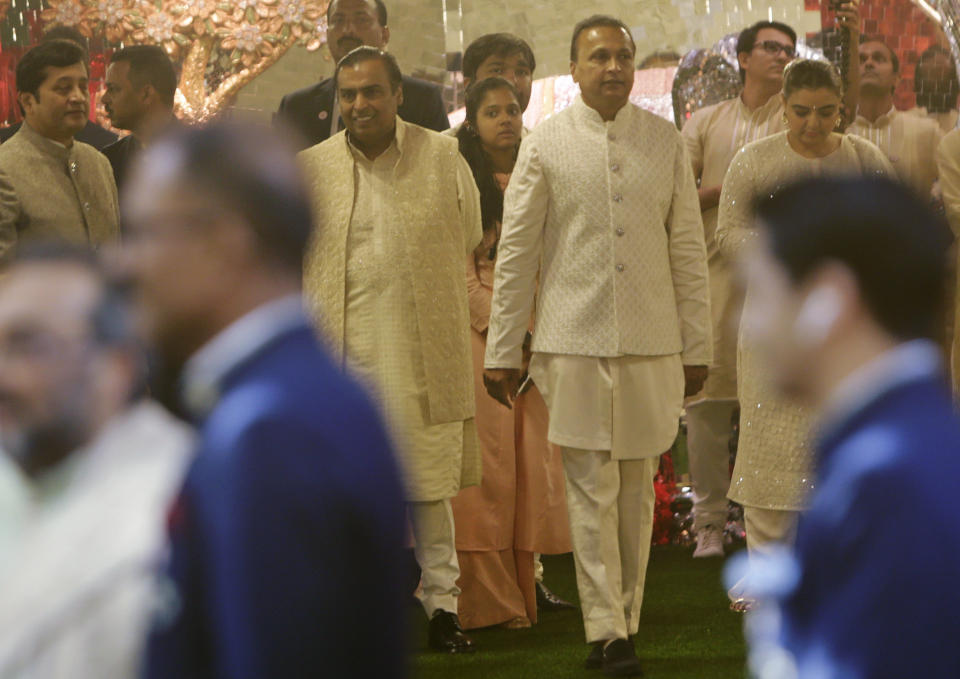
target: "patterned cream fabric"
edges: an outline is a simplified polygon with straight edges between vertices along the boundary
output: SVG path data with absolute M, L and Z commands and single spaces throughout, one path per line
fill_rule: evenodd
M 741 325 L 738 340 L 738 392 L 741 408 L 739 446 L 729 494 L 730 498 L 747 506 L 781 510 L 801 510 L 813 485 L 812 454 L 806 443 L 811 424 L 808 412 L 783 400 L 774 390 L 764 366 L 751 350 L 749 329 Z M 845 135 L 838 149 L 824 158 L 810 159 L 797 154 L 789 145 L 786 131 L 745 146 L 735 157 L 724 180 L 718 217 L 717 242 L 721 254 L 732 258 L 755 234 L 751 205 L 761 195 L 769 194 L 802 177 L 825 175 L 872 175 L 894 177 L 893 170 L 883 153 L 870 142 L 855 136 Z M 748 287 L 744 303 L 745 310 L 751 305 L 751 291 Z
M 699 180 L 701 188 L 712 188 L 722 184 L 727 170 L 735 154 L 747 144 L 783 130 L 783 108 L 781 95 L 774 95 L 765 105 L 750 111 L 739 97 L 698 110 L 683 127 L 682 133 L 693 167 L 695 178 Z M 702 214 L 710 277 L 711 306 L 713 322 L 714 360 L 704 390 L 698 397 L 707 399 L 736 398 L 736 329 L 738 324 L 741 299 L 732 292 L 731 263 L 718 252 L 715 235 L 718 207 L 705 210 Z
M 475 407 L 469 319 L 463 261 L 481 239 L 479 196 L 468 165 L 457 151 L 456 140 L 398 120 L 396 142 L 373 162 L 355 150 L 342 132 L 299 155 L 310 187 L 317 225 L 305 269 L 305 298 L 315 311 L 323 334 L 345 365 L 365 379 L 379 398 L 399 450 L 409 500 L 420 503 L 452 498 L 462 486 L 480 483 L 480 460 L 473 417 Z
M 711 329 L 705 246 L 693 175 L 678 131 L 669 123 L 633 105 L 624 106 L 613 121 L 605 122 L 578 97 L 573 105 L 541 124 L 524 140 L 505 199 L 503 229 L 498 254 L 486 359 L 486 367 L 521 367 L 521 344 L 532 309 L 539 267 L 540 276 L 533 350 L 544 353 L 605 357 L 629 355 L 660 356 L 681 353 L 684 364 L 708 364 L 711 359 Z
M 910 186 L 922 196 L 929 196 L 937 175 L 935 155 L 942 133 L 936 121 L 892 109 L 872 123 L 859 115 L 846 132 L 868 139 L 882 150 L 891 163 L 899 180 Z

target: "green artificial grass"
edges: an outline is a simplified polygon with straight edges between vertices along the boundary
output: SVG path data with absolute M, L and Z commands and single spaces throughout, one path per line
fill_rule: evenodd
M 691 548 L 667 546 L 653 548 L 647 575 L 642 619 L 635 644 L 648 679 L 740 679 L 744 677 L 745 649 L 742 634 L 742 616 L 730 612 L 721 579 L 723 561 L 719 559 L 691 559 Z M 416 617 L 413 629 L 415 651 L 411 673 L 412 679 L 481 679 L 602 677 L 601 672 L 584 670 L 583 662 L 590 649 L 585 643 L 579 610 L 541 614 L 539 623 L 527 630 L 506 630 L 495 627 L 468 632 L 479 648 L 475 654 L 460 656 L 443 655 L 426 650 L 426 620 L 421 611 Z M 576 603 L 577 597 L 572 555 L 543 556 L 546 584 L 561 597 Z

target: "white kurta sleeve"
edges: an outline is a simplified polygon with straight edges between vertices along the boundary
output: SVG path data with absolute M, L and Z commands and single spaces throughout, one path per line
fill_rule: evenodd
M 682 359 L 685 365 L 709 365 L 712 361 L 712 328 L 707 260 L 704 234 L 699 202 L 690 161 L 682 140 L 678 135 L 674 177 L 674 186 L 671 209 L 668 217 L 669 249 L 670 265 L 683 346 Z
M 465 251 L 467 255 L 472 254 L 474 249 L 480 244 L 482 237 L 482 222 L 479 191 L 476 185 L 471 169 L 463 156 L 458 154 L 457 163 L 457 185 L 460 208 L 461 220 L 463 227 Z
M 943 137 L 937 149 L 936 157 L 939 173 L 939 178 L 946 215 L 954 235 L 960 237 L 960 129 L 955 129 Z
M 522 344 L 532 313 L 537 284 L 537 276 L 542 247 L 543 232 L 548 206 L 549 190 L 533 136 L 522 143 L 517 161 L 505 194 L 502 229 L 495 269 L 493 298 L 488 329 L 485 368 L 520 368 L 522 364 Z
M 753 178 L 758 169 L 751 160 L 749 149 L 745 148 L 737 153 L 729 167 L 723 181 L 718 211 L 716 238 L 718 249 L 723 256 L 732 260 L 737 253 L 755 234 L 752 215 L 752 204 L 755 194 Z

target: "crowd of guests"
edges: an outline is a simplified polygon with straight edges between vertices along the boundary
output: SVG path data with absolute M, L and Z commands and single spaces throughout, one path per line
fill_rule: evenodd
M 951 499 L 958 488 L 958 429 L 940 359 L 947 345 L 948 229 L 927 205 L 941 196 L 949 221 L 960 225 L 960 131 L 943 135 L 949 92 L 906 114 L 893 108 L 899 61 L 880 36 L 860 37 L 857 0 L 839 6 L 837 24 L 853 36 L 854 92 L 829 62 L 795 58 L 797 35 L 788 25 L 765 20 L 743 30 L 737 45 L 742 95 L 696 112 L 681 128 L 629 103 L 638 48 L 626 23 L 598 14 L 576 24 L 570 44 L 571 73 L 581 92 L 571 106 L 528 131 L 523 125 L 537 59 L 526 41 L 504 32 L 479 37 L 464 52 L 466 120 L 450 130 L 439 87 L 404 75 L 388 50 L 387 9 L 381 0 L 333 0 L 326 11 L 334 76 L 282 98 L 273 129 L 217 124 L 193 129 L 175 120 L 175 67 L 159 46 L 125 46 L 110 57 L 103 105 L 121 140 L 88 120 L 88 65 L 82 37 L 59 28 L 22 57 L 15 76 L 25 122 L 0 145 L 0 438 L 13 465 L 0 478 L 0 677 L 227 677 L 404 676 L 408 600 L 414 594 L 426 613 L 429 647 L 444 653 L 471 653 L 470 628 L 530 628 L 542 612 L 577 608 L 548 589 L 540 554 L 573 552 L 585 640 L 584 667 L 611 676 L 640 676 L 636 646 L 653 525 L 654 477 L 686 411 L 699 559 L 723 556 L 728 497 L 743 506 L 750 567 L 730 588 L 731 608 L 752 613 L 751 670 L 760 677 L 910 676 L 896 642 L 921 650 L 930 676 L 956 676 L 960 661 L 949 640 L 960 607 L 950 583 L 960 564 Z M 910 502 L 942 504 L 943 534 L 909 526 Z M 727 445 L 739 409 L 739 451 L 731 480 Z M 921 62 L 933 81 L 948 54 L 930 51 Z M 922 452 L 937 462 L 935 481 L 917 466 Z

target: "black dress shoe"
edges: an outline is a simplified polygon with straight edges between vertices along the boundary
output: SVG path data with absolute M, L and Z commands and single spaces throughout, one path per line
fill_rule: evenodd
M 595 642 L 591 651 L 584 662 L 585 669 L 592 670 L 601 669 L 603 664 L 603 649 L 604 641 Z
M 603 665 L 603 651 L 604 641 L 603 641 L 593 643 L 593 647 L 584 664 L 585 668 L 589 670 L 601 669 Z M 633 642 L 633 637 L 628 635 L 628 641 L 632 646 Z
M 546 587 L 542 582 L 536 582 L 536 598 L 538 610 L 545 611 L 572 610 L 576 610 L 577 607 L 573 604 L 560 598 Z
M 633 643 L 629 640 L 618 639 L 613 641 L 603 649 L 602 671 L 605 676 L 614 677 L 635 677 L 643 675 L 642 666 L 636 655 Z
M 437 610 L 429 622 L 429 645 L 432 649 L 450 654 L 463 653 L 469 653 L 475 650 L 472 640 L 464 634 L 457 615 L 443 610 Z

